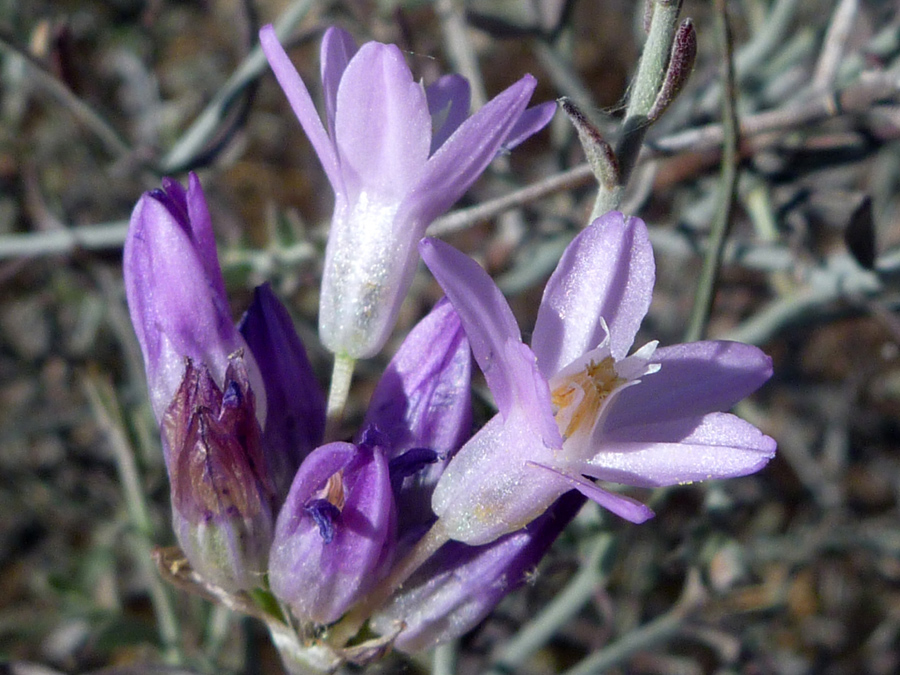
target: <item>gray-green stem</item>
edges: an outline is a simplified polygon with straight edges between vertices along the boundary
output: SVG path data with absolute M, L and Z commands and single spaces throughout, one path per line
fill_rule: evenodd
M 591 214 L 591 221 L 609 211 L 618 208 L 622 201 L 626 187 L 638 157 L 648 126 L 648 114 L 653 106 L 664 80 L 678 23 L 682 0 L 655 0 L 649 32 L 639 64 L 637 73 L 633 81 L 619 142 L 616 147 L 616 154 L 619 164 L 619 183 L 611 187 L 601 186 Z
M 732 40 L 724 0 L 716 0 L 715 5 L 716 24 L 722 52 L 724 89 L 723 104 L 723 130 L 724 134 L 719 202 L 711 230 L 706 254 L 685 340 L 689 342 L 703 338 L 712 306 L 716 284 L 735 200 L 738 175 L 738 150 L 739 130 L 736 108 L 736 95 Z
M 349 395 L 350 387 L 355 366 L 355 361 L 351 356 L 336 354 L 330 385 L 326 411 L 326 425 L 325 438 L 328 442 L 335 440 L 338 436 L 344 412 Z

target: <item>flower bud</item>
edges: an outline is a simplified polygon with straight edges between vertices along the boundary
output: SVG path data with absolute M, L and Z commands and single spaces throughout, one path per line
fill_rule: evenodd
M 472 361 L 469 345 L 456 312 L 448 301 L 443 300 L 413 328 L 387 367 L 373 394 L 363 426 L 364 434 L 377 430 L 378 444 L 388 449 L 402 536 L 413 527 L 427 523 L 433 518 L 430 502 L 434 487 L 451 456 L 471 434 L 472 419 L 470 385 Z
M 279 504 L 284 501 L 301 461 L 323 441 L 325 422 L 325 399 L 288 312 L 266 283 L 255 290 L 253 302 L 237 326 L 256 359 L 265 385 L 267 411 L 263 434 L 263 450 L 266 458 L 267 472 L 274 482 Z
M 192 172 L 187 191 L 173 179 L 163 179 L 163 189 L 145 193 L 138 202 L 132 214 L 123 254 L 124 279 L 130 315 L 144 358 L 151 403 L 157 419 L 161 420 L 184 376 L 185 357 L 203 364 L 209 369 L 214 382 L 222 382 L 232 354 L 243 351 L 245 365 L 256 399 L 256 411 L 261 422 L 265 420 L 265 391 L 258 368 L 232 321 L 216 251 L 210 216 L 199 180 Z

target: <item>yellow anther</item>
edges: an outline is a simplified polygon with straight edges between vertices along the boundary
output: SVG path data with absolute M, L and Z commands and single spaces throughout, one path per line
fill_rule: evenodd
M 607 397 L 626 381 L 618 376 L 612 357 L 607 357 L 598 363 L 591 360 L 585 368 L 552 384 L 551 401 L 556 412 L 555 416 L 563 438 L 569 438 L 580 430 L 590 431 L 599 414 L 601 406 Z

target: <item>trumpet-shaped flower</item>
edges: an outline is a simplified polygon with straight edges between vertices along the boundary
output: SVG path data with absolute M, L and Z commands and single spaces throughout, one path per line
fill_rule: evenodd
M 426 239 L 419 246 L 423 258 L 459 313 L 477 361 L 500 410 L 455 456 L 437 484 L 431 504 L 449 538 L 480 545 L 520 529 L 540 515 L 563 493 L 573 488 L 615 513 L 635 523 L 652 517 L 652 510 L 632 499 L 606 490 L 585 477 L 642 487 L 662 486 L 743 475 L 758 471 L 775 453 L 775 441 L 736 416 L 723 412 L 763 384 L 771 375 L 771 360 L 754 346 L 711 340 L 658 349 L 652 342 L 628 356 L 634 337 L 649 307 L 655 275 L 652 251 L 644 222 L 613 211 L 595 221 L 571 242 L 545 288 L 530 348 L 523 344 L 513 314 L 496 285 L 474 261 L 442 242 Z
M 260 31 L 261 47 L 320 160 L 335 194 L 335 207 L 326 251 L 320 302 L 319 326 L 322 343 L 334 353 L 360 359 L 376 354 L 387 339 L 418 262 L 415 245 L 428 225 L 463 195 L 501 148 L 514 146 L 544 126 L 554 114 L 554 102 L 525 110 L 536 83 L 530 75 L 522 78 L 468 119 L 469 89 L 465 79 L 451 74 L 426 87 L 415 81 L 398 47 L 370 41 L 358 49 L 349 33 L 332 27 L 323 36 L 321 60 L 325 115 L 324 125 L 304 84 L 275 35 L 274 29 L 270 25 Z

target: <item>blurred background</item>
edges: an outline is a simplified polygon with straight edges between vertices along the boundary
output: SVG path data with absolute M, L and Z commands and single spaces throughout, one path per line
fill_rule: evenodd
M 287 31 L 293 60 L 318 100 L 318 38 L 334 22 L 358 38 L 399 43 L 416 75 L 428 82 L 453 69 L 473 80 L 475 107 L 529 71 L 540 80 L 534 102 L 568 96 L 614 141 L 644 37 L 642 4 L 623 0 L 321 0 L 0 0 L 0 657 L 13 672 L 282 672 L 263 628 L 163 583 L 149 558 L 152 547 L 171 545 L 167 480 L 146 395 L 142 361 L 124 303 L 120 258 L 129 213 L 142 192 L 195 169 L 205 184 L 236 319 L 255 285 L 269 280 L 290 309 L 325 386 L 331 362 L 316 340 L 317 287 L 332 198 L 324 173 L 265 63 L 253 51 L 259 25 L 275 21 Z M 900 359 L 900 12 L 894 0 L 685 0 L 682 16 L 693 18 L 700 46 L 694 71 L 680 97 L 651 129 L 623 207 L 651 226 L 658 270 L 655 300 L 638 341 L 681 342 L 686 330 L 709 228 L 721 200 L 723 52 L 715 16 L 725 4 L 734 36 L 740 167 L 734 211 L 707 334 L 757 344 L 774 358 L 774 379 L 736 411 L 779 441 L 778 457 L 757 476 L 641 494 L 659 515 L 637 527 L 587 506 L 524 588 L 508 598 L 477 630 L 433 657 L 392 656 L 372 672 L 545 673 L 896 673 L 900 667 Z M 545 280 L 568 240 L 585 225 L 595 192 L 572 126 L 561 113 L 548 129 L 496 163 L 434 231 L 479 259 L 508 292 L 527 336 Z M 385 354 L 358 367 L 347 429 L 361 418 L 374 382 L 404 334 L 440 296 L 435 283 L 421 271 Z M 566 610 L 551 622 L 540 612 L 552 602 Z M 480 397 L 482 420 L 492 411 Z M 473 215 L 473 205 L 497 207 Z

